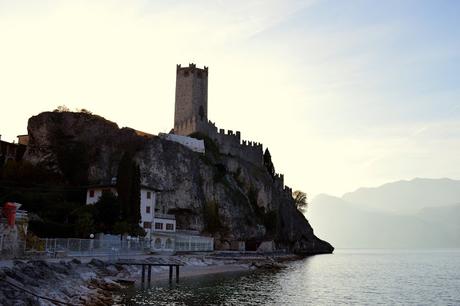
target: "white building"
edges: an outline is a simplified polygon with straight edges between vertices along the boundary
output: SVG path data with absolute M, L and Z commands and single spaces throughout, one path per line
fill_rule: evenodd
M 198 235 L 198 233 L 186 233 L 182 232 L 178 233 L 176 227 L 176 219 L 174 215 L 164 214 L 164 206 L 162 212 L 158 203 L 158 195 L 159 191 L 146 186 L 141 186 L 140 203 L 141 221 L 139 225 L 146 231 L 146 238 L 151 239 L 151 250 L 163 252 L 188 251 L 212 251 L 214 248 L 214 241 L 212 237 L 203 237 Z M 87 189 L 86 205 L 92 205 L 97 202 L 104 192 L 111 192 L 117 196 L 117 191 L 115 183 L 109 185 L 102 185 L 92 186 Z
M 158 137 L 171 141 L 176 142 L 185 146 L 191 150 L 200 153 L 205 153 L 205 149 L 204 140 L 200 140 L 192 137 L 178 135 L 172 134 L 159 133 Z
M 152 230 L 152 226 L 154 223 L 155 208 L 157 196 L 157 193 L 153 189 L 145 187 L 141 187 L 140 203 L 141 221 L 140 225 L 147 233 L 146 237 L 150 237 Z
M 117 195 L 117 191 L 114 185 L 99 185 L 95 186 L 92 186 L 87 189 L 86 202 L 87 205 L 96 203 L 105 191 L 106 192 L 110 192 L 114 194 L 115 195 Z
M 146 237 L 151 237 L 152 232 L 172 233 L 176 231 L 176 221 L 174 215 L 159 214 L 155 212 L 158 191 L 152 188 L 145 186 L 141 186 L 140 203 L 141 222 L 139 224 L 147 233 Z M 92 186 L 87 189 L 86 202 L 87 205 L 95 204 L 97 202 L 104 192 L 110 192 L 118 196 L 115 184 L 110 185 L 100 185 Z

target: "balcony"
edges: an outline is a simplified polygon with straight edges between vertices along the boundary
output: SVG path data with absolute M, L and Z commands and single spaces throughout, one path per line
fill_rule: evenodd
M 167 214 L 155 213 L 154 216 L 155 219 L 162 219 L 175 220 L 175 215 Z

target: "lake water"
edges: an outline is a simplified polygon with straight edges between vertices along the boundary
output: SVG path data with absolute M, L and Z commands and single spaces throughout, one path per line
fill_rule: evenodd
M 277 272 L 263 271 L 236 273 L 228 273 L 219 275 L 182 279 L 180 284 L 170 286 L 166 283 L 155 284 L 153 288 L 131 292 L 125 303 L 129 305 L 328 305 L 343 304 L 376 305 L 380 304 L 393 305 L 397 304 L 432 305 L 460 305 L 460 250 L 337 250 L 331 255 L 319 255 L 288 263 L 288 267 Z

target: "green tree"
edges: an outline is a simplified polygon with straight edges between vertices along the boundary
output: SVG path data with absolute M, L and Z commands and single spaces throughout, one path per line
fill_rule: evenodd
M 129 152 L 125 152 L 122 157 L 118 167 L 117 184 L 117 190 L 121 208 L 121 219 L 131 225 L 138 227 L 139 222 L 141 221 L 140 204 L 140 168 L 133 159 L 133 154 Z
M 267 148 L 264 153 L 263 160 L 264 158 L 264 164 L 269 174 L 273 177 L 275 176 L 275 169 L 272 161 L 270 152 L 269 152 L 268 148 Z
M 121 235 L 125 234 L 129 234 L 133 236 L 140 236 L 142 237 L 146 235 L 146 232 L 137 224 L 131 224 L 127 222 L 124 220 L 115 223 L 113 229 L 113 233 Z
M 115 233 L 114 225 L 121 220 L 120 212 L 121 206 L 118 197 L 108 190 L 107 192 L 103 192 L 101 196 L 98 201 L 94 204 L 95 210 L 95 216 L 96 228 L 98 232 L 111 233 Z
M 94 222 L 94 221 L 93 217 L 91 213 L 86 211 L 83 211 L 78 215 L 77 220 L 75 225 L 75 229 L 78 236 L 85 238 L 89 237 L 89 235 L 95 231 Z
M 307 197 L 306 193 L 299 190 L 295 190 L 297 191 L 294 191 L 292 195 L 293 195 L 294 202 L 297 209 L 302 212 L 306 212 L 308 205 Z

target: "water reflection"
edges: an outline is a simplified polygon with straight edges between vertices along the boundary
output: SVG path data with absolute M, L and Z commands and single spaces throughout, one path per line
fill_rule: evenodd
M 277 271 L 262 271 L 231 273 L 184 279 L 177 285 L 170 285 L 166 282 L 162 283 L 154 283 L 152 288 L 127 292 L 126 304 L 131 305 L 305 305 L 360 304 L 411 304 L 424 305 L 435 304 L 439 305 L 460 304 L 460 251 L 391 251 L 340 250 L 332 255 L 320 255 L 289 263 L 287 268 Z

